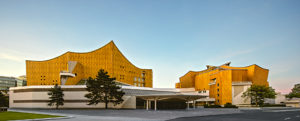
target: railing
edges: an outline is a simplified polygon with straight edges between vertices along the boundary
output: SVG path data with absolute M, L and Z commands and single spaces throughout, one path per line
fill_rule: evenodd
M 69 72 L 60 72 L 60 76 L 68 76 L 75 77 L 76 75 Z
M 232 85 L 251 85 L 253 83 L 250 81 L 241 81 L 237 82 L 232 82 Z
M 209 85 L 213 85 L 216 84 L 216 80 L 212 81 L 211 82 L 210 80 Z

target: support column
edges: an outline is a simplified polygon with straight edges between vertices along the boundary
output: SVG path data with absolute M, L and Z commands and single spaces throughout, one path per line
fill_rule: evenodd
M 193 100 L 193 108 L 195 109 L 196 108 L 195 103 L 196 105 L 196 101 L 194 100 Z
M 149 100 L 146 100 L 146 110 L 150 109 L 149 108 Z
M 149 100 L 149 109 L 152 109 L 151 104 L 151 100 Z
M 187 110 L 189 110 L 189 101 L 187 101 Z
M 154 109 L 156 112 L 157 108 L 157 99 L 155 99 L 154 102 Z

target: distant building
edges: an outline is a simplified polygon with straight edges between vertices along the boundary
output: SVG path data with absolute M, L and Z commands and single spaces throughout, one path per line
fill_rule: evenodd
M 5 90 L 9 90 L 10 87 L 14 87 L 23 86 L 26 84 L 23 82 L 26 82 L 26 80 L 21 80 L 17 78 L 13 77 L 0 76 L 0 89 L 1 91 Z
M 237 105 L 250 104 L 250 99 L 245 99 L 241 97 L 242 95 L 252 84 L 257 85 L 262 85 L 269 86 L 268 80 L 268 74 L 269 70 L 254 64 L 246 67 L 231 67 L 230 62 L 219 66 L 215 66 L 207 65 L 207 69 L 200 71 L 190 71 L 180 78 L 180 82 L 175 84 L 176 88 L 194 88 L 201 93 L 201 92 L 205 92 L 205 93 L 209 92 L 209 97 L 215 100 L 215 104 L 223 105 L 227 103 L 231 103 Z
M 286 98 L 286 94 L 281 94 L 280 92 L 276 94 L 275 100 L 275 104 L 284 104 L 287 99 Z
M 62 85 L 74 85 L 78 84 L 81 80 L 86 79 L 89 77 L 95 78 L 99 70 L 103 69 L 108 72 L 111 77 L 115 77 L 117 82 L 124 83 L 122 84 L 143 87 L 152 87 L 152 69 L 142 69 L 137 67 L 130 62 L 120 51 L 116 46 L 113 41 L 104 46 L 96 50 L 89 52 L 82 53 L 74 52 L 67 52 L 55 58 L 43 61 L 38 61 L 26 60 L 26 68 L 27 84 L 28 86 L 35 85 L 53 85 L 57 84 Z
M 27 85 L 27 79 L 25 75 L 21 75 L 23 76 L 19 76 L 18 79 L 23 80 L 22 85 L 25 86 Z
M 300 107 L 300 98 L 290 98 L 292 99 L 288 99 L 285 103 L 287 107 Z
M 286 106 L 291 107 L 300 107 L 300 98 L 296 97 L 291 97 L 293 98 L 287 98 L 287 100 L 285 102 Z M 293 89 L 292 90 L 291 94 L 292 93 L 300 93 L 300 84 L 295 84 Z

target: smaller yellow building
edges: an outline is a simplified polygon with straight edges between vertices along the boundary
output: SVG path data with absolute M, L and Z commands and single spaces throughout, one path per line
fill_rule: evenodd
M 190 71 L 180 78 L 180 82 L 175 85 L 176 88 L 193 88 L 200 92 L 205 92 L 209 91 L 209 97 L 215 99 L 215 104 L 223 105 L 227 103 L 230 103 L 238 105 L 246 104 L 250 103 L 250 100 L 246 100 L 241 97 L 243 92 L 244 92 L 252 85 L 262 85 L 269 86 L 267 79 L 268 79 L 268 74 L 269 70 L 261 67 L 255 64 L 245 67 L 231 67 L 230 62 L 224 64 L 220 66 L 213 66 L 207 65 L 207 69 L 200 71 Z

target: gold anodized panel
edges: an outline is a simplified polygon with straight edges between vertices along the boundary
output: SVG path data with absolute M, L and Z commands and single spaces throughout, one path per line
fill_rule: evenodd
M 135 66 L 127 60 L 112 41 L 101 48 L 90 52 L 84 53 L 67 52 L 55 58 L 49 60 L 43 61 L 33 61 L 27 60 L 26 65 L 27 85 L 48 85 L 61 84 L 60 73 L 63 71 L 72 73 L 76 75 L 75 77 L 69 77 L 65 85 L 74 85 L 78 83 L 82 79 L 86 79 L 89 77 L 95 78 L 99 70 L 102 69 L 106 70 L 111 77 L 115 77 L 117 81 L 128 84 L 132 85 L 148 87 L 152 87 L 152 69 L 141 69 Z M 71 61 L 77 62 L 77 63 L 73 70 L 69 70 L 68 63 Z

